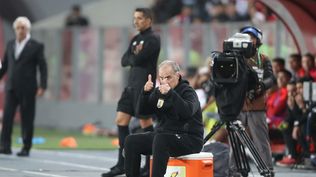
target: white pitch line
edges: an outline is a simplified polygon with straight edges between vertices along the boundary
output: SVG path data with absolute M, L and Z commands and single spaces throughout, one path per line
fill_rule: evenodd
M 54 164 L 66 166 L 76 167 L 81 168 L 93 170 L 97 170 L 108 171 L 111 169 L 106 168 L 96 167 L 87 165 L 83 165 L 79 164 L 66 162 L 60 161 L 47 160 L 33 159 L 24 159 L 30 161 L 34 161 L 43 163 Z
M 19 171 L 16 169 L 8 168 L 4 167 L 0 167 L 0 170 L 4 171 L 8 171 L 12 172 Z
M 64 176 L 51 174 L 39 172 L 27 171 L 21 171 L 24 173 L 30 174 L 43 176 L 56 177 L 67 177 L 69 176 Z M 0 167 L 0 170 L 5 171 L 15 172 L 19 172 L 19 170 L 17 169 L 2 167 Z
M 40 172 L 26 171 L 21 171 L 24 173 L 35 175 L 43 176 L 54 177 L 69 177 L 67 176 L 57 175 L 45 173 Z
M 59 152 L 60 151 L 55 152 L 42 150 L 33 150 L 40 153 L 50 154 L 51 155 L 56 155 L 65 157 L 65 156 L 77 158 L 82 159 L 89 159 L 105 161 L 116 162 L 117 160 L 113 158 L 104 157 L 89 155 L 79 153 L 75 153 Z

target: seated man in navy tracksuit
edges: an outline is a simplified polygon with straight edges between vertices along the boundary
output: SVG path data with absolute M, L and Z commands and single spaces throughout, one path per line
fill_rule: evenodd
M 163 177 L 166 172 L 167 163 L 170 156 L 180 156 L 200 152 L 203 145 L 203 128 L 201 111 L 199 101 L 194 89 L 190 86 L 188 82 L 182 79 L 180 73 L 180 69 L 177 63 L 172 61 L 167 60 L 159 65 L 159 79 L 160 83 L 159 87 L 155 88 L 150 74 L 148 75 L 148 79 L 140 96 L 138 101 L 138 111 L 142 114 L 156 114 L 157 118 L 157 124 L 155 132 L 148 132 L 140 134 L 129 135 L 126 139 L 125 144 L 125 168 L 127 177 L 138 177 L 140 168 L 141 154 L 149 155 L 153 155 L 153 160 L 152 177 Z

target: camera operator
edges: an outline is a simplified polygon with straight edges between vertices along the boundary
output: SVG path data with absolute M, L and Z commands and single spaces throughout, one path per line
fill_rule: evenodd
M 140 114 L 156 114 L 157 118 L 157 124 L 155 132 L 149 132 L 138 134 L 130 135 L 126 138 L 125 145 L 125 168 L 127 177 L 138 177 L 140 168 L 141 154 L 149 155 L 153 155 L 152 177 L 163 177 L 166 172 L 167 163 L 170 156 L 174 157 L 184 155 L 201 152 L 203 144 L 203 130 L 201 110 L 198 98 L 194 90 L 187 81 L 181 78 L 179 66 L 176 62 L 168 60 L 161 63 L 158 70 L 160 85 L 155 89 L 151 75 L 148 75 L 148 79 L 140 96 L 138 101 L 138 110 Z
M 251 90 L 247 92 L 247 97 L 245 100 L 243 108 L 237 119 L 239 119 L 245 127 L 248 127 L 250 133 L 254 143 L 259 153 L 266 164 L 271 171 L 273 171 L 272 157 L 269 140 L 268 132 L 268 128 L 266 120 L 265 105 L 265 91 L 275 84 L 275 80 L 272 69 L 271 62 L 266 56 L 258 52 L 258 48 L 260 47 L 262 38 L 262 34 L 261 30 L 255 27 L 250 26 L 246 26 L 240 30 L 240 33 L 249 34 L 252 42 L 255 47 L 253 52 L 254 54 L 253 56 L 247 59 L 247 64 L 255 70 L 257 74 L 259 79 L 259 83 L 256 89 Z M 235 161 L 231 154 L 230 163 L 230 176 L 238 176 Z

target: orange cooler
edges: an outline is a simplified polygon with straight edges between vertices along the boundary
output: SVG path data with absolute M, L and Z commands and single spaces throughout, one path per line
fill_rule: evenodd
M 168 162 L 166 173 L 163 177 L 213 177 L 213 157 L 212 153 L 202 152 L 200 153 L 187 155 L 174 158 L 170 158 Z

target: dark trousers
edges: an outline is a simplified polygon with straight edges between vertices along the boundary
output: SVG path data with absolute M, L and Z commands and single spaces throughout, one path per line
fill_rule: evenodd
M 167 162 L 168 164 L 169 157 L 175 157 L 188 154 L 197 153 L 201 151 L 203 144 L 203 140 L 186 134 L 157 133 L 153 132 L 145 133 L 130 135 L 126 138 L 125 143 L 125 168 L 127 177 L 138 177 L 140 172 L 141 154 L 146 155 L 153 155 L 152 177 L 163 177 L 166 172 Z
M 298 157 L 297 156 L 296 148 L 297 142 L 297 141 L 292 138 L 292 134 L 293 128 L 292 122 L 286 129 L 282 130 L 282 132 L 284 140 L 289 152 L 289 156 L 290 155 L 294 158 Z
M 298 142 L 302 147 L 302 156 L 305 158 L 309 158 L 310 154 L 309 144 L 306 138 L 307 134 L 307 126 L 305 122 L 303 125 L 300 125 L 300 134 L 298 138 Z
M 292 155 L 293 158 L 297 158 L 298 156 L 299 155 L 302 157 L 307 158 L 310 156 L 309 145 L 306 139 L 306 124 L 304 124 L 300 126 L 300 130 L 298 140 L 294 140 L 292 137 L 293 126 L 290 125 L 288 128 L 282 131 L 284 139 L 285 142 L 289 152 L 289 155 Z M 298 153 L 296 149 L 297 144 L 299 144 L 300 145 L 302 150 L 301 154 L 299 154 Z
M 10 149 L 11 147 L 11 138 L 15 113 L 18 106 L 20 106 L 21 122 L 21 128 L 23 144 L 24 144 L 23 148 L 29 151 L 32 145 L 32 140 L 34 129 L 35 104 L 35 91 L 30 93 L 21 93 L 17 92 L 14 90 L 8 90 L 10 91 L 6 91 L 5 97 L 5 101 L 3 118 L 3 122 L 0 143 L 1 141 L 2 148 L 5 148 Z

